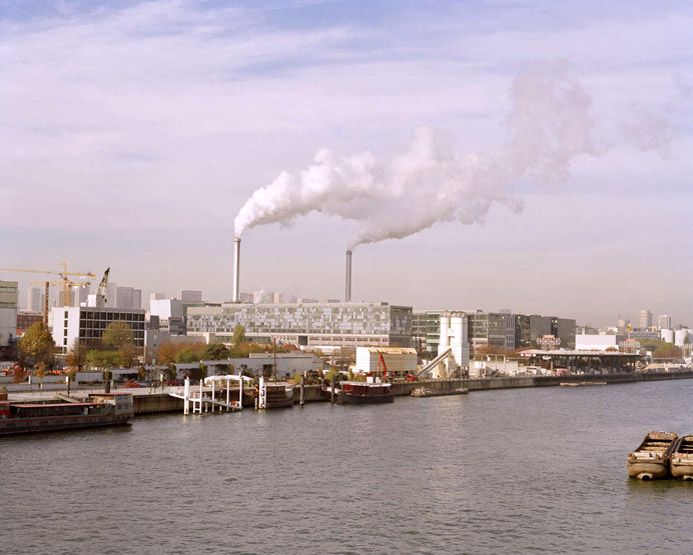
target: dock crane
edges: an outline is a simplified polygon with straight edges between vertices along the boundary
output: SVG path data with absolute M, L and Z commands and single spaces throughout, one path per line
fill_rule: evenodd
M 64 305 L 69 305 L 71 297 L 71 287 L 77 285 L 83 286 L 91 284 L 88 282 L 75 282 L 71 280 L 69 276 L 81 278 L 92 278 L 97 276 L 91 272 L 69 272 L 67 262 L 60 262 L 64 269 L 61 271 L 37 269 L 15 268 L 0 268 L 0 271 L 13 272 L 20 272 L 58 275 L 60 279 L 55 281 L 44 281 L 44 295 L 43 322 L 47 327 L 48 321 L 49 291 L 49 285 L 57 285 L 61 287 L 60 302 Z

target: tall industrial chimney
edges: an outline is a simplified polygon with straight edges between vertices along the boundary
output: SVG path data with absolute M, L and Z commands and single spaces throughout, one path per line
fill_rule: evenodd
M 347 249 L 346 254 L 346 270 L 345 293 L 345 302 L 351 302 L 351 298 L 352 264 L 352 251 Z
M 234 262 L 233 285 L 233 296 L 232 301 L 236 303 L 240 301 L 240 247 L 241 239 L 237 237 L 234 241 Z

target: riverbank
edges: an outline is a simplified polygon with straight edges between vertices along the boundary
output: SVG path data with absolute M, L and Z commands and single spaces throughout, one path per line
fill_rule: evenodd
M 459 388 L 467 388 L 472 392 L 505 389 L 558 386 L 562 383 L 595 382 L 607 382 L 607 384 L 618 384 L 680 379 L 693 379 L 693 370 L 654 373 L 633 373 L 592 375 L 503 377 L 476 379 L 428 380 L 393 383 L 392 388 L 395 396 L 408 396 L 416 387 L 423 387 L 434 390 L 453 390 Z M 127 391 L 133 394 L 134 415 L 143 415 L 183 411 L 183 400 L 168 395 L 171 388 L 153 391 L 146 388 L 134 388 L 118 391 Z M 49 398 L 56 393 L 64 393 L 64 391 L 22 392 L 12 392 L 9 399 L 13 401 L 43 399 Z M 307 385 L 304 389 L 304 399 L 305 403 L 326 402 L 330 401 L 322 394 L 320 385 Z M 99 392 L 103 389 L 72 391 L 72 394 L 81 396 L 91 392 Z M 300 386 L 294 388 L 294 403 L 298 405 L 300 398 Z M 232 396 L 237 394 L 237 390 L 232 390 Z

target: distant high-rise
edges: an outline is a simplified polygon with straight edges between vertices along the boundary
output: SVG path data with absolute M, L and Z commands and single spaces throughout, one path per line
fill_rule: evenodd
M 27 310 L 31 312 L 41 313 L 43 311 L 44 293 L 42 289 L 38 287 L 30 287 L 27 292 Z
M 671 315 L 665 314 L 664 315 L 660 315 L 658 316 L 657 325 L 660 330 L 663 329 L 672 329 L 672 319 Z
M 89 293 L 89 287 L 73 286 L 72 289 L 71 299 L 72 303 L 71 306 L 84 306 L 86 305 Z
M 178 299 L 182 301 L 193 302 L 202 302 L 202 292 L 197 290 L 179 290 Z
M 648 310 L 644 309 L 639 312 L 639 328 L 645 330 L 643 329 L 648 329 L 652 327 L 653 317 L 652 313 Z

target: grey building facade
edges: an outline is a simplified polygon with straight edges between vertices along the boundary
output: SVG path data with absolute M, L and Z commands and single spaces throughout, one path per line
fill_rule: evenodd
M 188 334 L 202 334 L 231 335 L 236 325 L 243 325 L 246 336 L 258 340 L 267 339 L 304 346 L 315 346 L 326 345 L 347 347 L 366 346 L 390 346 L 411 347 L 412 329 L 412 308 L 384 303 L 295 303 L 277 304 L 225 303 L 218 307 L 189 307 L 187 317 Z

